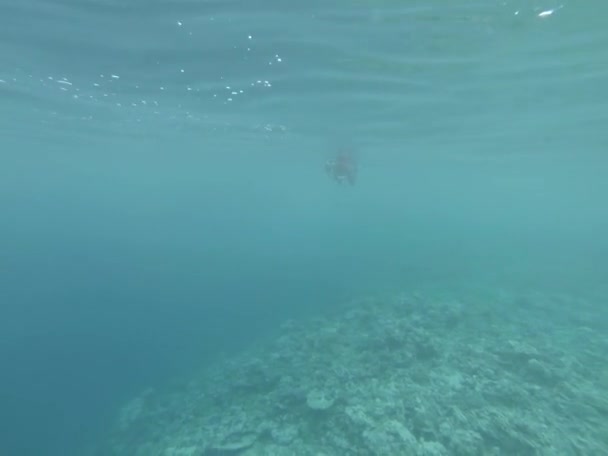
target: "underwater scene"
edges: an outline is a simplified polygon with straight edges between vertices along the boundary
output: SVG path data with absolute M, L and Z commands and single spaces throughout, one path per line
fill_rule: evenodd
M 601 0 L 335 0 L 296 2 L 261 0 L 0 0 L 0 456 L 608 456 L 608 8 Z

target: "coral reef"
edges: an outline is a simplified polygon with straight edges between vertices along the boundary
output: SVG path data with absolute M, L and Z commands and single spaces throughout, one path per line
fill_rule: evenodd
M 455 296 L 449 293 L 413 293 L 385 298 L 370 298 L 351 303 L 343 314 L 304 322 L 287 322 L 276 341 L 209 368 L 179 391 L 158 392 L 147 391 L 126 405 L 119 415 L 115 429 L 100 454 L 115 456 L 210 456 L 222 455 L 262 456 L 398 455 L 440 456 L 608 454 L 608 339 L 598 327 L 594 304 L 574 297 L 473 290 Z

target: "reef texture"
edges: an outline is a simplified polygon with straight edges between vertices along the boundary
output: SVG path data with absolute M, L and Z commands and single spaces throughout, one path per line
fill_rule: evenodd
M 210 367 L 180 388 L 162 392 L 147 390 L 124 407 L 100 456 L 307 456 L 364 455 L 377 456 L 604 455 L 608 454 L 608 347 L 607 318 L 601 319 L 597 309 L 606 309 L 606 303 L 548 294 L 469 291 L 457 293 L 413 293 L 385 298 L 360 299 L 330 316 L 298 323 L 287 321 L 277 339 Z

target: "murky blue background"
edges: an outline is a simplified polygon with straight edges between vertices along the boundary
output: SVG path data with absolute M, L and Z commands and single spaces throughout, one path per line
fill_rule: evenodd
M 325 310 L 357 295 L 421 284 L 491 283 L 498 287 L 548 287 L 582 293 L 606 287 L 608 242 L 606 130 L 608 123 L 608 38 L 605 2 L 507 1 L 274 1 L 0 0 L 0 452 L 4 455 L 78 455 L 101 434 L 118 406 L 145 387 L 158 386 L 271 333 L 280 321 Z M 335 186 L 324 173 L 322 164 L 342 147 L 354 147 L 360 164 L 359 182 L 352 188 Z

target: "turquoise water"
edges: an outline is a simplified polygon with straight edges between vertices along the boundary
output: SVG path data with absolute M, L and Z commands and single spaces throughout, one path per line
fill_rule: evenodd
M 480 287 L 572 296 L 521 318 L 532 327 L 550 317 L 574 328 L 571 305 L 584 298 L 598 335 L 606 330 L 608 191 L 606 150 L 608 51 L 605 2 L 501 1 L 472 2 L 371 0 L 290 2 L 202 1 L 6 0 L 0 3 L 0 240 L 1 376 L 0 453 L 8 455 L 78 455 L 104 441 L 118 410 L 148 387 L 164 389 L 173 379 L 229 358 L 274 335 L 287 319 L 303 320 L 340 309 L 363 296 L 430 288 L 466 302 L 462 289 Z M 327 178 L 322 166 L 344 146 L 355 150 L 360 172 L 355 187 L 339 186 Z

